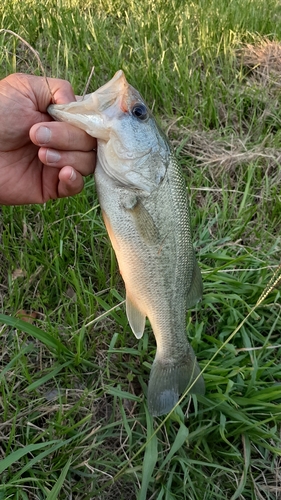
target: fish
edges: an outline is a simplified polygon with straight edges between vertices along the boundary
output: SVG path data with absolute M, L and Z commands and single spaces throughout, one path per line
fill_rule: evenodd
M 151 369 L 147 393 L 148 411 L 154 416 L 164 415 L 171 411 L 189 385 L 191 393 L 204 394 L 205 386 L 195 354 L 187 338 L 187 309 L 195 306 L 202 296 L 203 285 L 200 270 L 195 257 L 192 241 L 187 191 L 182 171 L 167 138 L 157 123 L 140 93 L 127 82 L 124 72 L 120 69 L 110 81 L 82 100 L 61 105 L 53 104 L 48 107 L 48 112 L 55 120 L 67 122 L 82 129 L 97 139 L 97 161 L 94 174 L 96 188 L 104 222 L 115 253 L 126 290 L 126 312 L 129 324 L 137 339 L 141 339 L 148 318 L 156 340 L 156 354 Z

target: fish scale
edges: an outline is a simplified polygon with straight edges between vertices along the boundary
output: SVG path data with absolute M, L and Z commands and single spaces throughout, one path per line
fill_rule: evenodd
M 204 382 L 193 350 L 187 339 L 186 328 L 186 309 L 195 305 L 202 295 L 202 279 L 192 245 L 187 193 L 182 172 L 166 138 L 156 123 L 139 93 L 127 83 L 123 71 L 118 71 L 112 80 L 81 102 L 49 106 L 49 112 L 56 119 L 74 124 L 98 139 L 97 163 L 95 171 L 95 183 L 104 221 L 113 247 L 126 288 L 126 311 L 130 325 L 137 338 L 142 336 L 145 326 L 145 317 L 149 319 L 157 344 L 156 354 L 151 370 L 147 396 L 149 411 L 156 416 L 169 412 L 177 402 L 181 393 L 192 383 L 191 392 L 204 394 Z

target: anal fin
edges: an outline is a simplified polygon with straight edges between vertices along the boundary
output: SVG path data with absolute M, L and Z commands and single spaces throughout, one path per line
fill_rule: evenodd
M 144 331 L 145 325 L 145 321 L 146 317 L 136 306 L 132 301 L 128 295 L 126 297 L 126 312 L 129 323 L 136 338 L 140 339 L 142 336 Z

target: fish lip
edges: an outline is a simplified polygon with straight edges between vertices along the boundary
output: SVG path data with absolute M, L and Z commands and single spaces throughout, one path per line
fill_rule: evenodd
M 142 102 L 138 93 L 127 81 L 123 71 L 119 69 L 115 74 L 112 79 L 92 93 L 86 95 L 84 98 L 77 96 L 77 100 L 66 104 L 60 104 L 50 105 L 47 110 L 51 116 L 59 120 L 62 113 L 73 114 L 79 114 L 79 110 L 81 110 L 81 114 L 88 115 L 97 115 L 102 113 L 116 104 L 122 113 L 129 113 L 132 106 L 137 102 Z
M 115 102 L 119 105 L 120 109 L 123 113 L 129 113 L 133 106 L 137 103 L 142 103 L 144 104 L 138 92 L 127 81 L 123 70 L 118 70 L 115 74 L 111 80 L 94 92 L 97 97 L 99 101 L 100 106 L 99 111 L 103 111 L 109 107 Z M 112 99 L 108 99 L 110 94 L 112 94 Z M 108 91 L 110 88 L 110 92 Z
M 127 91 L 129 86 L 129 84 L 127 81 L 124 73 L 123 70 L 118 70 L 112 78 L 106 83 L 101 87 L 94 92 L 97 95 L 107 94 L 108 96 L 108 88 L 110 88 L 112 92 L 116 93 L 118 96 L 120 92 L 122 93 Z
M 96 97 L 98 105 L 97 113 L 100 113 L 111 107 L 115 103 L 119 105 L 121 111 L 125 113 L 129 111 L 127 103 L 128 99 L 129 90 L 131 90 L 131 87 L 127 81 L 123 70 L 118 70 L 112 78 L 105 84 L 94 92 L 93 95 Z

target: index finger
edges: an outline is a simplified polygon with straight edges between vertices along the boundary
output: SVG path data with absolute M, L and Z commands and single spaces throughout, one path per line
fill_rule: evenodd
M 76 99 L 71 85 L 69 81 L 58 79 L 48 79 L 48 83 L 52 92 L 54 99 L 56 104 L 67 104 L 67 103 L 75 101 Z

